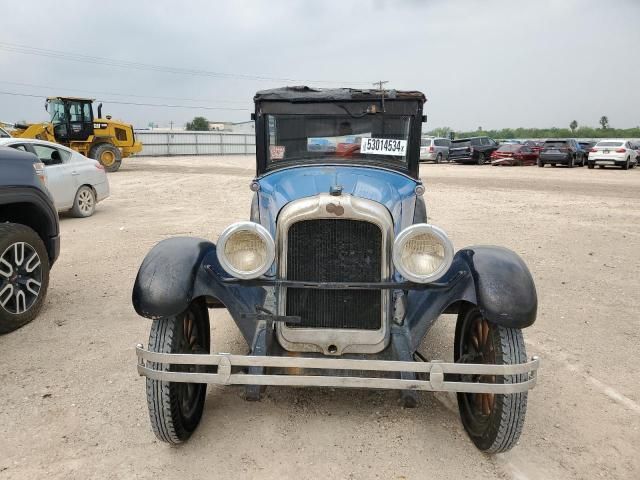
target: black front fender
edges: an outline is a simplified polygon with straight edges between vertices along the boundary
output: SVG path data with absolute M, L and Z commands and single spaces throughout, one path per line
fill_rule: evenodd
M 476 302 L 485 317 L 491 322 L 511 328 L 526 328 L 535 322 L 537 311 L 537 293 L 532 275 L 523 260 L 514 252 L 506 248 L 494 246 L 477 246 L 462 250 L 458 253 L 467 263 L 475 286 Z
M 412 348 L 416 349 L 433 324 L 442 313 L 459 313 L 462 305 L 477 305 L 488 320 L 496 324 L 511 328 L 524 328 L 533 324 L 536 318 L 537 308 L 537 296 L 533 279 L 527 267 L 519 256 L 506 248 L 491 246 L 475 246 L 458 251 L 454 257 L 451 268 L 439 282 L 446 283 L 451 282 L 450 288 L 433 290 L 414 290 L 408 292 L 405 326 Z M 464 274 L 461 280 L 454 281 L 460 272 Z
M 205 297 L 209 304 L 222 305 L 227 308 L 249 344 L 253 338 L 255 330 L 255 322 L 242 318 L 242 313 L 256 313 L 255 306 L 264 304 L 265 290 L 261 287 L 230 285 L 221 280 L 227 276 L 217 260 L 216 245 L 204 239 L 188 237 L 176 237 L 161 241 L 147 254 L 139 270 L 133 287 L 132 302 L 137 314 L 152 319 L 178 315 L 184 311 L 195 298 Z

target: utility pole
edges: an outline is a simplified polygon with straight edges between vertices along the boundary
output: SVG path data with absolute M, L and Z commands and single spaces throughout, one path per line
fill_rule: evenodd
M 390 82 L 388 81 L 383 81 L 381 80 L 373 83 L 374 86 L 378 86 L 378 90 L 383 90 L 383 86 L 388 83 Z
M 375 82 L 373 84 L 374 86 L 378 86 L 378 90 L 382 91 L 381 97 L 381 101 L 382 111 L 385 112 L 384 97 L 384 91 L 383 86 L 389 82 L 387 81 L 379 80 L 381 81 Z
M 174 129 L 173 128 L 173 123 L 174 123 L 171 119 L 170 124 L 170 130 Z

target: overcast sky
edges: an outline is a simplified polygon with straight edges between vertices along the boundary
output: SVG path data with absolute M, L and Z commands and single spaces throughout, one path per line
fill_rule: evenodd
M 566 127 L 574 118 L 579 124 L 596 126 L 601 115 L 607 115 L 613 127 L 640 126 L 640 0 L 553 0 L 297 1 L 290 0 L 248 1 L 109 1 L 104 9 L 92 1 L 61 1 L 49 2 L 8 2 L 0 8 L 0 91 L 32 95 L 36 97 L 0 95 L 0 121 L 45 120 L 44 97 L 51 95 L 89 96 L 104 100 L 104 112 L 144 128 L 150 122 L 181 125 L 198 114 L 213 120 L 248 121 L 255 90 L 305 82 L 314 86 L 370 86 L 371 82 L 388 79 L 388 88 L 421 90 L 427 95 L 428 128 L 447 126 L 457 130 L 510 127 Z M 70 61 L 46 51 L 46 56 L 18 53 L 7 44 L 176 68 L 237 75 L 230 78 L 205 73 L 200 75 L 117 67 L 98 63 Z M 108 101 L 205 106 L 230 110 L 140 106 L 117 104 Z M 272 79 L 246 79 L 241 75 L 267 77 Z

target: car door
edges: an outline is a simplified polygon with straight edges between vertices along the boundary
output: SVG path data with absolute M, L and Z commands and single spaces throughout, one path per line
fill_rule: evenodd
M 72 172 L 73 168 L 70 162 L 71 154 L 65 150 L 44 144 L 34 143 L 27 144 L 45 166 L 45 175 L 47 183 L 47 187 L 52 195 L 56 209 L 61 210 L 68 209 L 72 207 L 77 189 L 75 177 Z

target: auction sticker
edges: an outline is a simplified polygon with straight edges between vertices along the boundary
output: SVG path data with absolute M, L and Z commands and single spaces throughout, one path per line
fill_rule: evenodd
M 407 142 L 406 140 L 389 139 L 379 138 L 362 138 L 360 153 L 363 154 L 386 155 L 397 156 L 405 156 L 406 152 Z
M 269 146 L 270 158 L 272 160 L 280 160 L 284 159 L 285 151 L 285 146 L 271 145 Z

